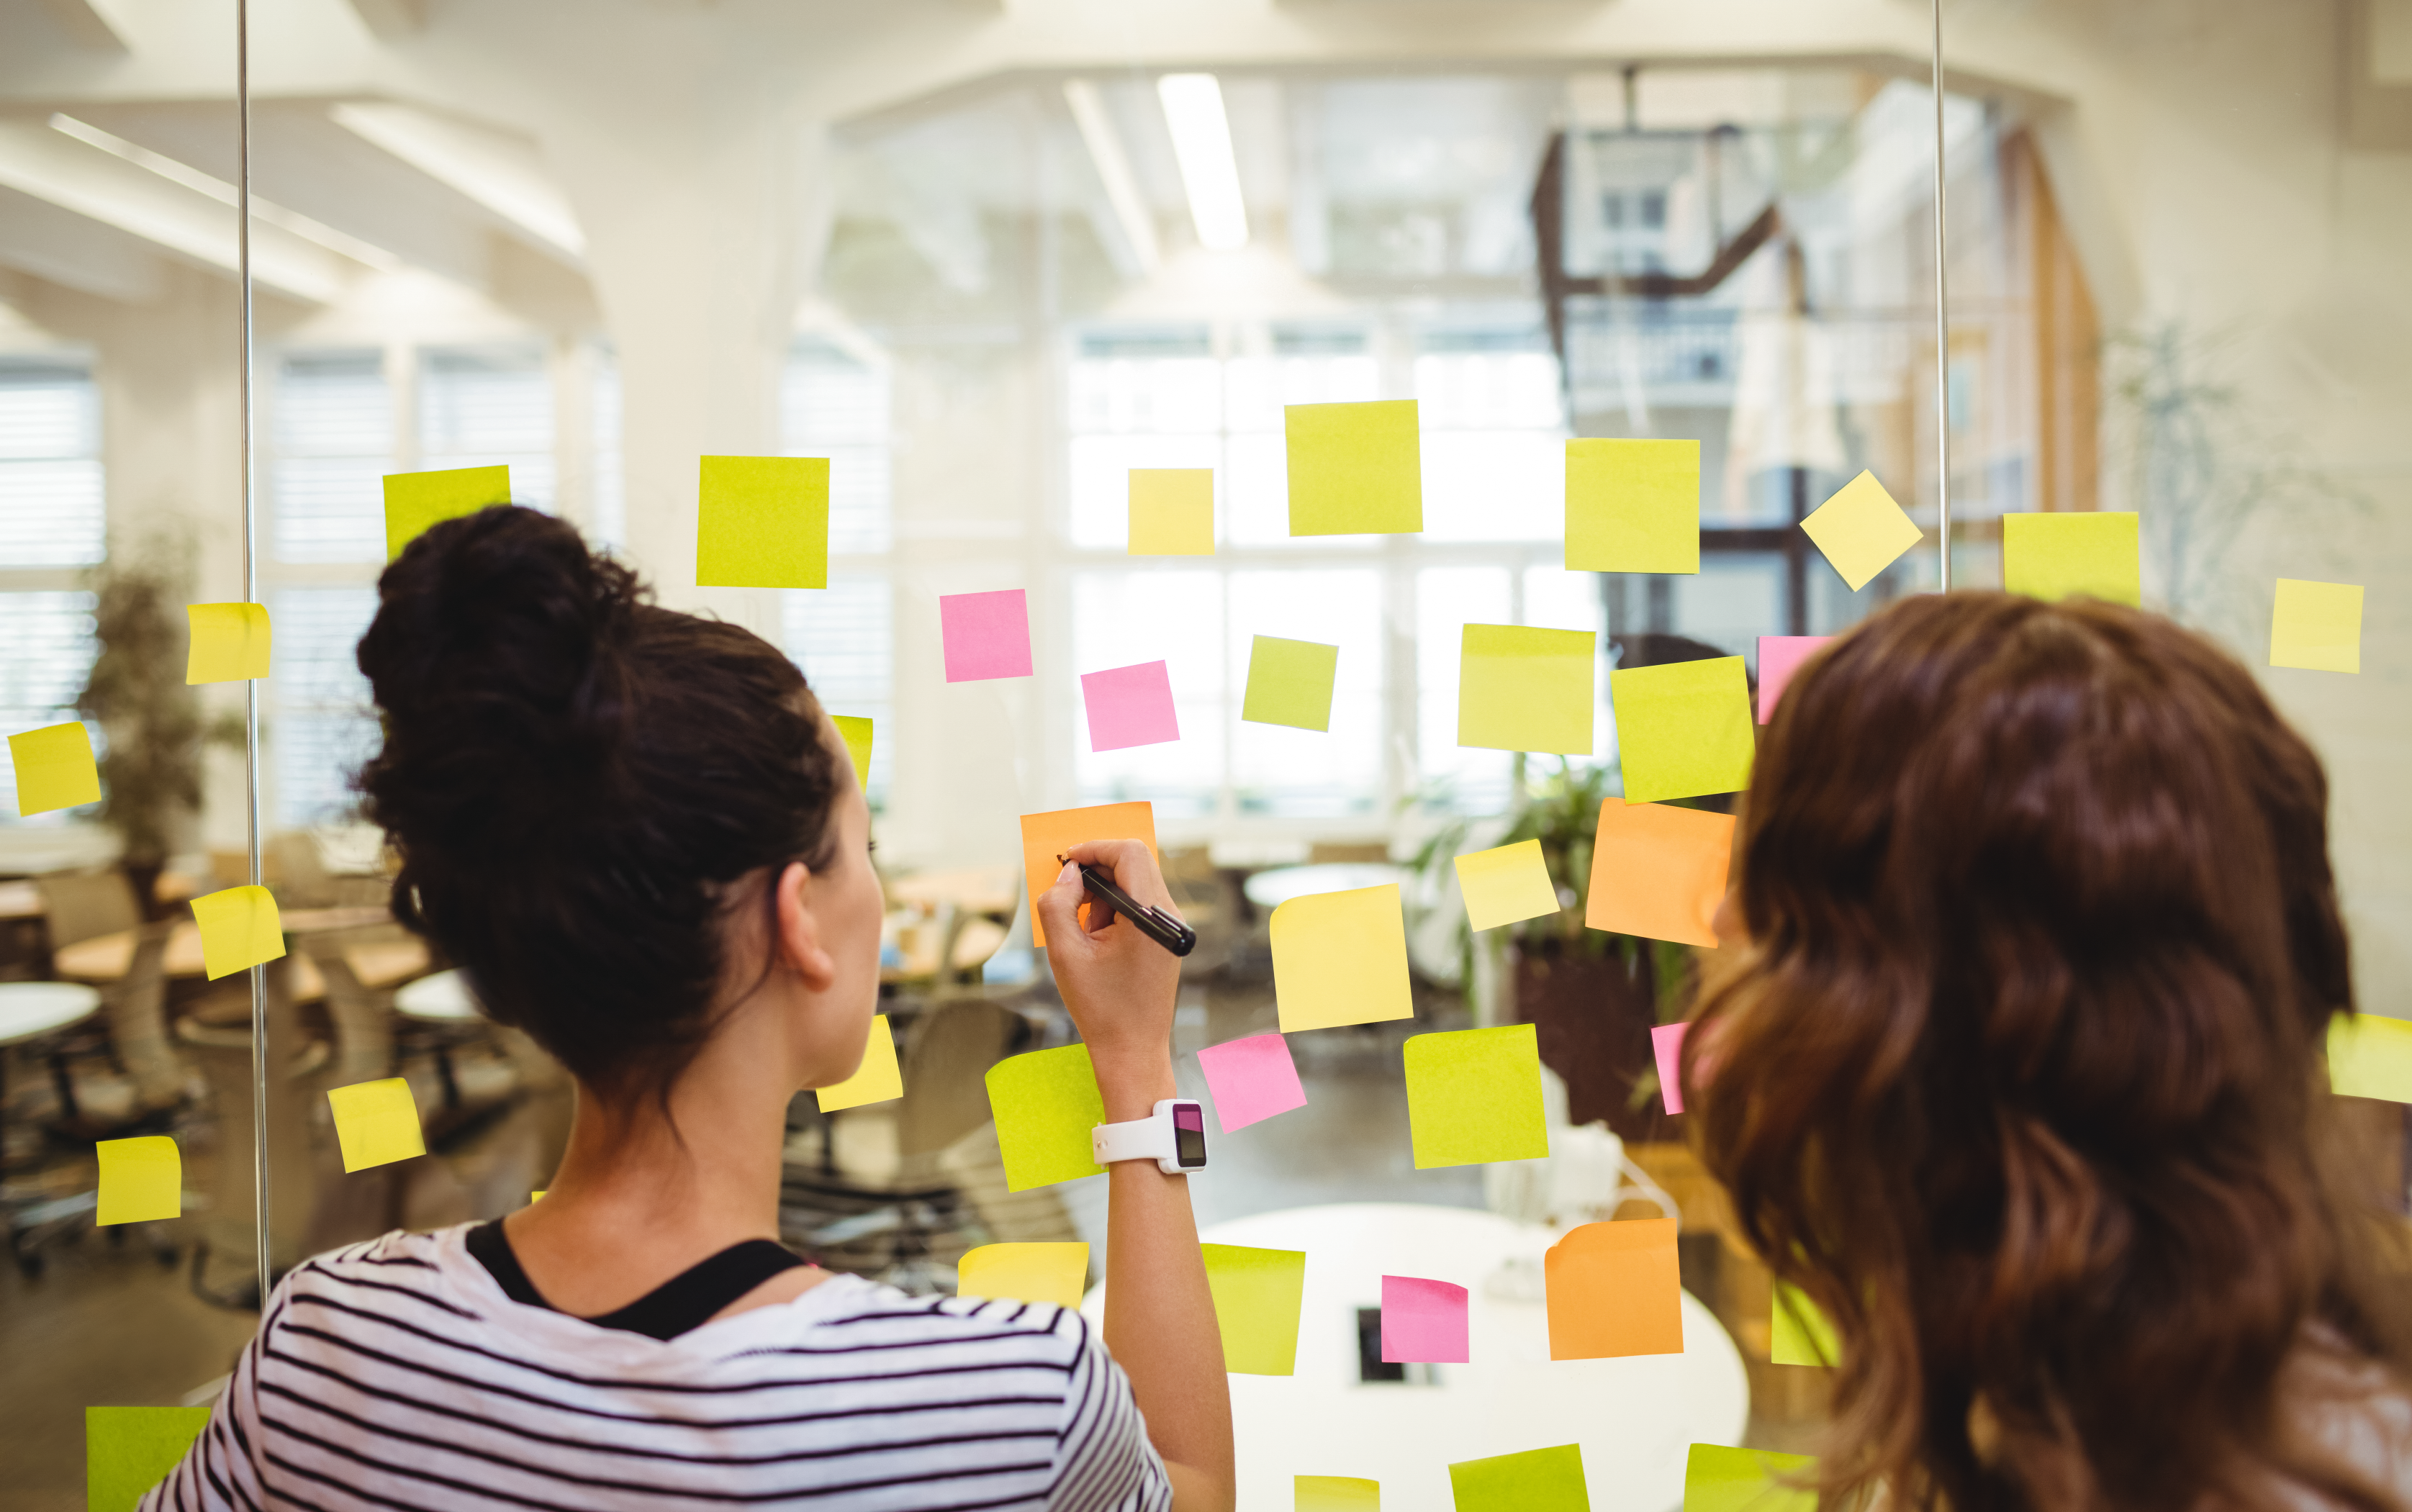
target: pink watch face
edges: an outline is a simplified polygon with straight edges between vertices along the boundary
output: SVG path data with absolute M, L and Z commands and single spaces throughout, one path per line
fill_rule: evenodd
M 1206 1154 L 1202 1106 L 1193 1102 L 1180 1102 L 1170 1109 L 1174 1131 L 1176 1164 L 1184 1168 L 1200 1168 L 1206 1165 Z

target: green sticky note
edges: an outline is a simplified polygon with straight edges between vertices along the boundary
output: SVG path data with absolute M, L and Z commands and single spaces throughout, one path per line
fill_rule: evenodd
M 1550 1152 L 1545 1123 L 1536 1026 L 1530 1023 L 1413 1035 L 1405 1042 L 1404 1056 L 1415 1167 L 1419 1169 L 1547 1157 Z
M 1617 670 L 1610 675 L 1610 690 L 1626 802 L 1646 802 L 1741 791 L 1748 785 L 1757 740 L 1743 658 L 1735 656 Z
M 846 748 L 859 783 L 867 788 L 868 771 L 874 739 L 874 722 L 870 717 L 831 715 L 832 722 L 838 730 Z
M 700 458 L 697 586 L 812 589 L 828 587 L 830 460 L 823 458 L 704 456 Z
M 2412 1103 L 2412 1021 L 2362 1013 L 2350 1016 L 2339 1014 L 2331 1022 L 2327 1047 L 2331 1089 L 2336 1094 Z
M 1290 533 L 1293 536 L 1369 533 L 1413 533 L 1422 530 L 1418 405 L 1411 401 L 1287 405 L 1286 427 Z
M 2140 560 L 2139 517 L 2135 512 L 2009 512 L 2001 516 L 2004 584 L 2005 590 L 2050 600 L 2082 595 L 2133 607 L 2140 604 Z
M 91 1512 L 128 1512 L 179 1463 L 209 1421 L 211 1407 L 91 1406 L 86 1408 L 87 1505 Z
M 1840 1344 L 1831 1322 L 1805 1294 L 1779 1280 L 1773 1285 L 1771 1340 L 1771 1361 L 1779 1365 L 1831 1366 L 1840 1361 Z
M 239 602 L 187 605 L 189 636 L 186 683 L 191 684 L 265 678 L 270 674 L 272 647 L 271 618 L 265 605 Z
M 98 1166 L 97 1209 L 94 1222 L 99 1226 L 173 1219 L 181 1214 L 182 1177 L 180 1151 L 171 1136 L 148 1136 L 96 1141 L 96 1150 Z
M 1243 720 L 1328 732 L 1338 653 L 1337 646 L 1257 635 L 1253 639 L 1242 715 Z
M 1200 1245 L 1218 1325 L 1227 1373 L 1286 1376 L 1293 1374 L 1304 1277 L 1305 1253 L 1217 1244 Z
M 2278 667 L 2358 674 L 2364 591 L 2363 586 L 2279 578 L 2275 585 L 2269 665 Z
M 1009 1193 L 1101 1173 L 1104 1169 L 1093 1160 L 1091 1131 L 1107 1119 L 1086 1045 L 1076 1044 L 1009 1057 L 988 1069 L 985 1078 Z
M 1699 443 L 1696 440 L 1573 439 L 1566 443 L 1565 522 L 1565 566 L 1570 570 L 1697 574 L 1699 569 Z
M 19 811 L 22 817 L 96 802 L 101 799 L 99 777 L 89 734 L 81 723 L 68 722 L 8 736 L 8 744 L 15 772 Z
M 1449 1465 L 1455 1512 L 1589 1512 L 1590 1504 L 1579 1444 L 1557 1446 L 1455 1463 Z
M 417 536 L 434 524 L 490 506 L 510 503 L 510 482 L 507 464 L 482 467 L 388 475 L 383 479 L 388 559 L 392 561 Z
M 1683 1512 L 1817 1512 L 1817 1494 L 1807 1482 L 1816 1470 L 1815 1457 L 1694 1443 L 1687 1458 Z
M 1374 1479 L 1343 1476 L 1294 1475 L 1294 1512 L 1380 1512 L 1379 1483 Z
M 1594 748 L 1595 632 L 1468 623 L 1462 632 L 1458 741 L 1461 746 L 1589 756 Z

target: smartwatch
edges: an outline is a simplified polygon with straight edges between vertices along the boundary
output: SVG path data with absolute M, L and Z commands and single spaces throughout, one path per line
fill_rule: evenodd
M 1157 1101 L 1149 1119 L 1094 1126 L 1093 1130 L 1093 1160 L 1099 1165 L 1140 1159 L 1152 1159 L 1166 1174 L 1184 1174 L 1205 1167 L 1206 1155 L 1202 1103 L 1178 1098 Z

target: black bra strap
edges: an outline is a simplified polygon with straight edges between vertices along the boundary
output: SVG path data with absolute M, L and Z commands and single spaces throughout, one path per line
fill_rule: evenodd
M 699 1326 L 772 1276 L 809 1263 L 773 1241 L 757 1239 L 737 1243 L 695 1265 L 624 1308 L 584 1320 L 597 1327 L 635 1332 L 665 1342 Z M 490 1272 L 510 1300 L 558 1312 L 537 1291 L 517 1260 L 498 1219 L 471 1227 L 463 1240 L 468 1251 Z

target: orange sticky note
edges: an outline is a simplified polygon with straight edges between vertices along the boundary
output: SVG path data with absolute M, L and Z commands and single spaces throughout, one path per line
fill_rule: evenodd
M 1547 1313 L 1552 1359 L 1573 1359 L 1684 1353 L 1676 1220 L 1650 1219 L 1582 1224 L 1562 1238 L 1544 1256 Z
M 1142 842 L 1160 863 L 1151 803 L 1141 800 L 1022 815 L 1021 819 L 1027 889 L 1032 899 L 1053 885 L 1064 867 L 1058 857 L 1079 843 L 1129 838 Z M 1046 947 L 1045 932 L 1034 908 L 1031 920 L 1034 946 Z
M 1730 815 L 1652 803 L 1631 803 L 1611 796 L 1603 800 L 1596 838 L 1584 922 L 1592 929 L 1713 947 L 1719 945 L 1711 923 L 1725 893 L 1735 819 Z

